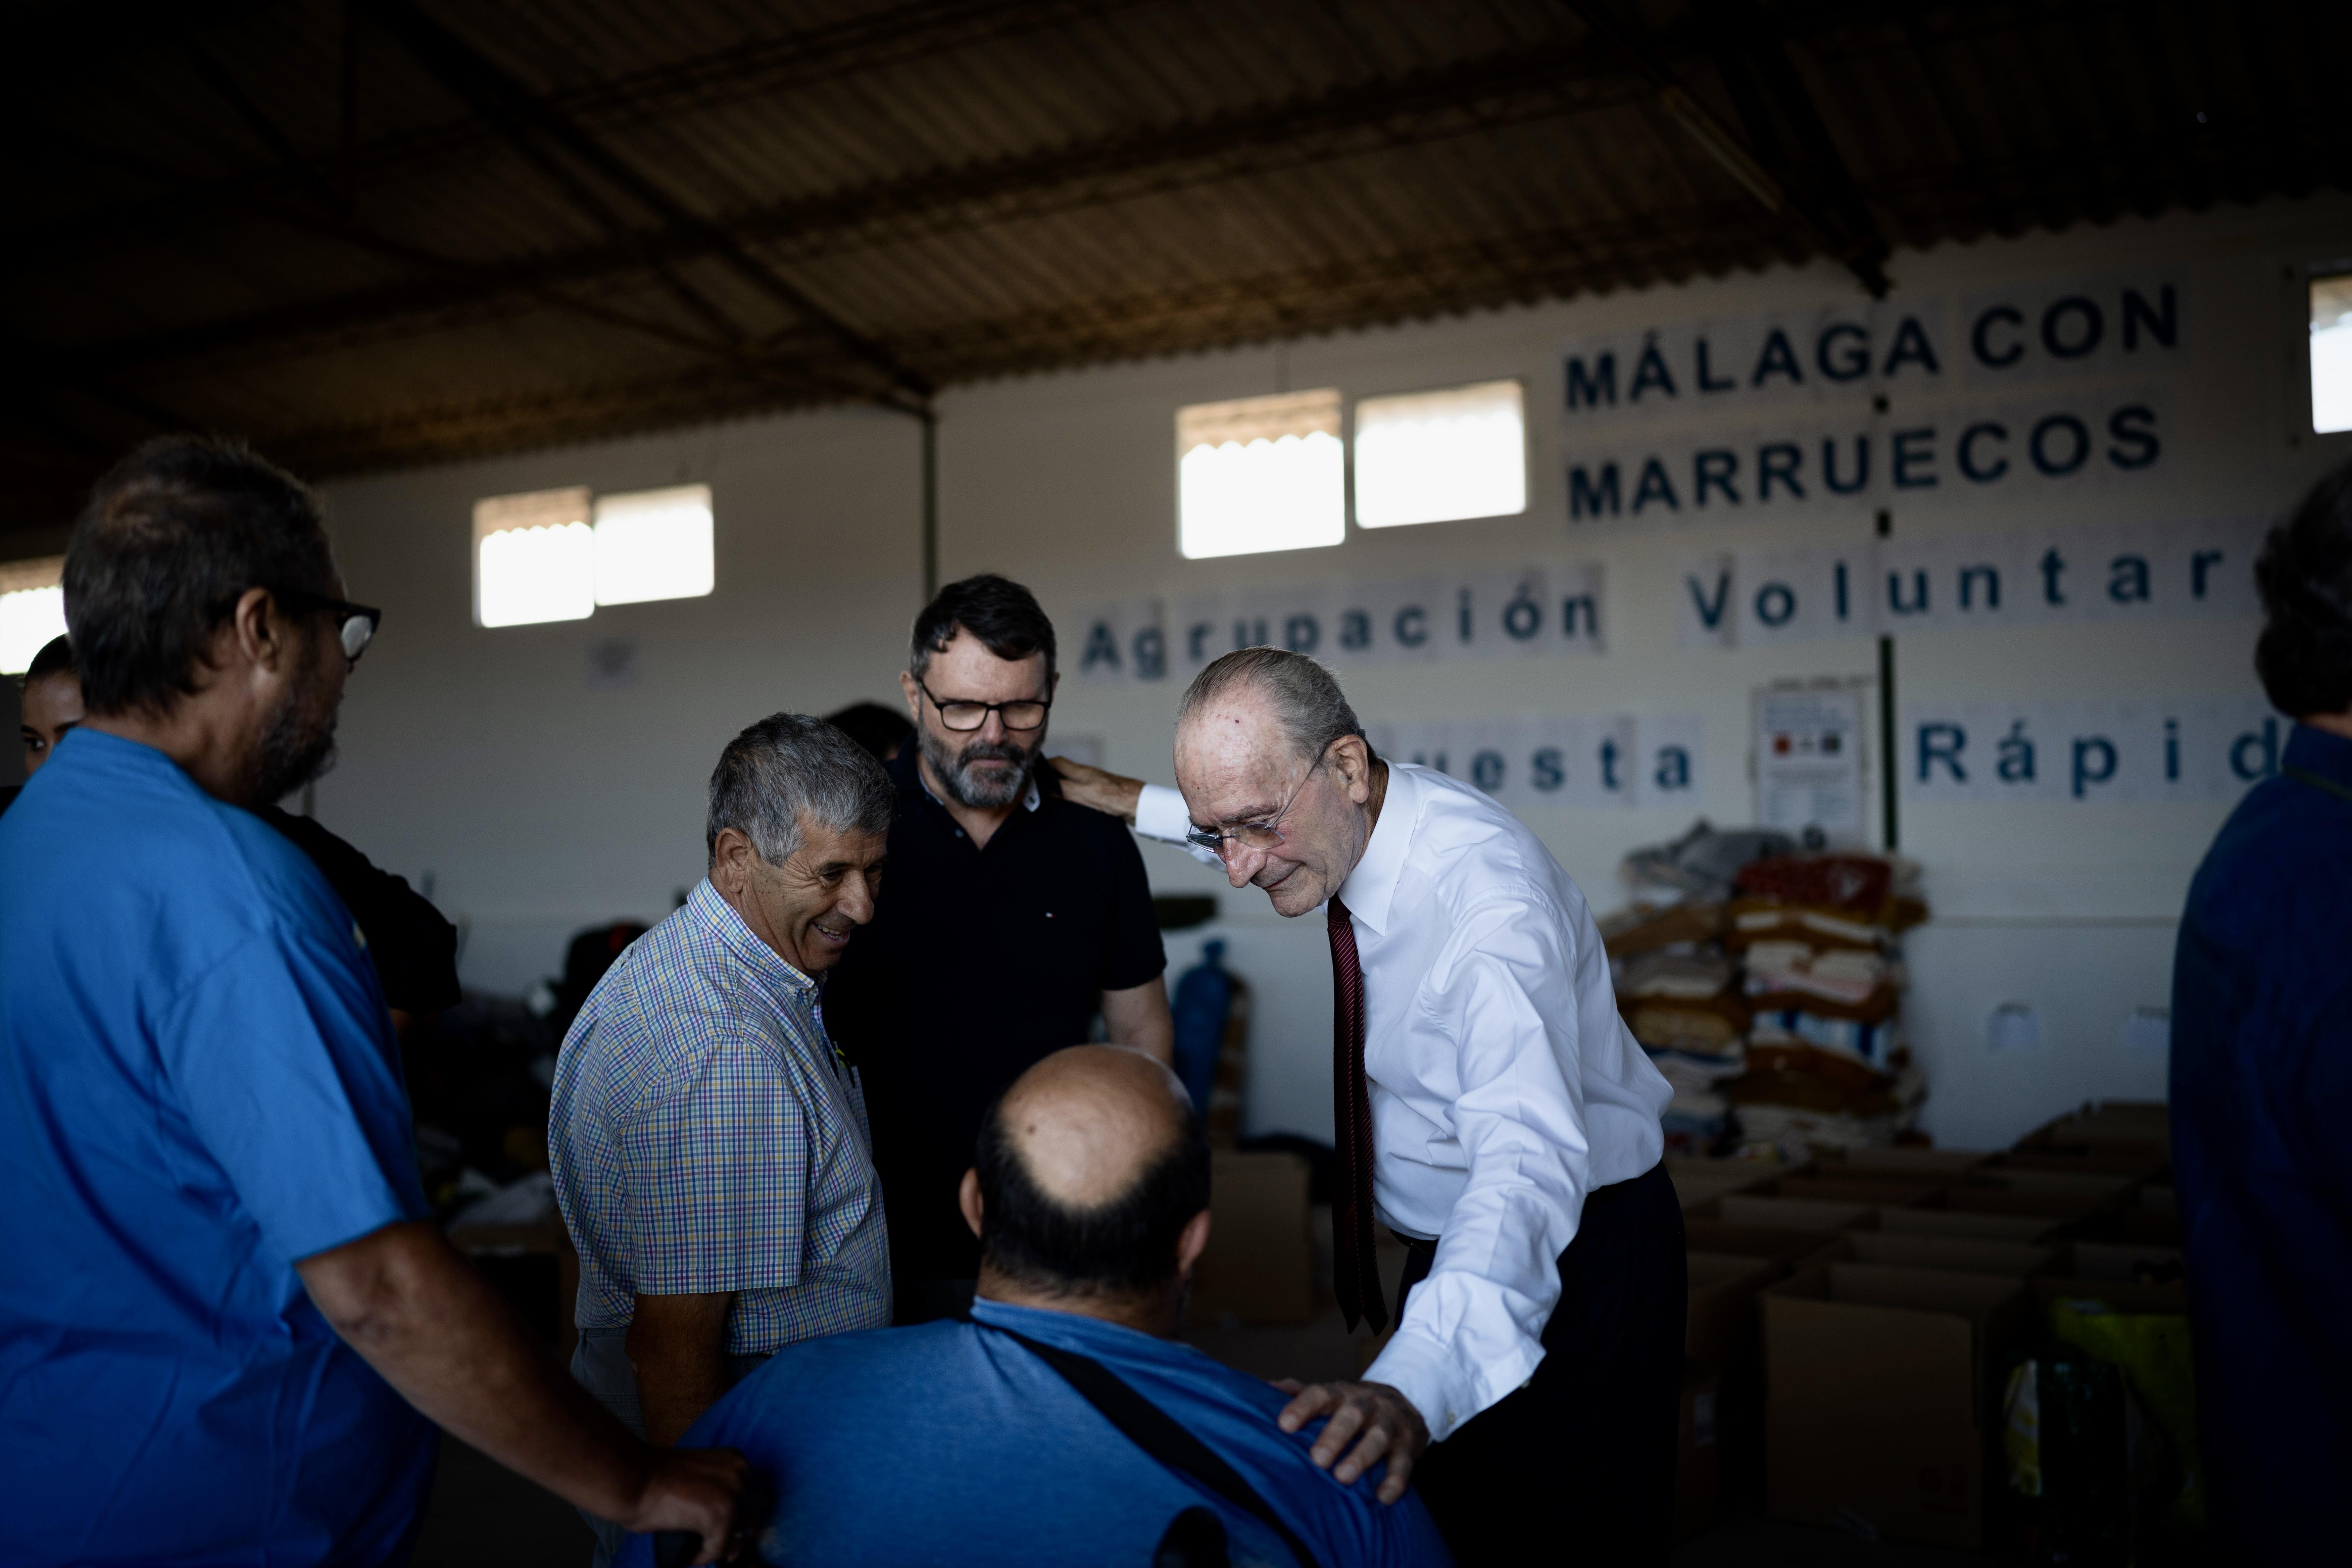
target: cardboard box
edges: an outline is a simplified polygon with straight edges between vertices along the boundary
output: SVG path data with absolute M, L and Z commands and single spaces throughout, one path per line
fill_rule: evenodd
M 1979 1190 L 2049 1193 L 2109 1201 L 2123 1201 L 2132 1196 L 2141 1185 L 2137 1177 L 2092 1172 L 2008 1167 L 1983 1168 L 1953 1183 L 1953 1191 Z
M 2148 1246 L 2177 1248 L 2183 1245 L 2178 1214 L 2135 1206 L 2101 1211 L 2080 1218 L 2066 1226 L 2066 1237 L 2076 1241 L 2110 1242 L 2133 1246 Z
M 1939 1206 L 1957 1212 L 2044 1217 L 2055 1223 L 2076 1219 L 2113 1206 L 2115 1199 L 2088 1193 L 2067 1193 L 1961 1184 L 1946 1190 L 1930 1206 Z
M 1825 1176 L 1942 1182 L 1956 1179 L 1963 1173 L 1979 1168 L 1998 1156 L 1988 1152 L 1891 1146 L 1885 1147 L 1818 1151 L 1811 1171 Z
M 1692 1373 L 1685 1375 L 1682 1392 L 1675 1490 L 1673 1540 L 1676 1545 L 1712 1527 L 1722 1516 L 1717 1415 L 1720 1384 L 1712 1375 Z
M 1987 1424 L 1994 1405 L 1990 1383 L 1999 1347 L 2015 1335 L 2028 1299 L 2022 1283 L 1991 1276 L 1853 1264 L 1812 1267 L 1762 1294 L 1767 1384 L 1768 1510 L 1775 1517 L 1819 1524 L 1858 1520 L 1880 1535 L 1964 1549 L 1976 1549 L 1983 1542 Z
M 1874 1211 L 1868 1203 L 1734 1194 L 1720 1199 L 1710 1215 L 1703 1215 L 1729 1225 L 1832 1232 L 1868 1224 Z
M 1990 1171 L 2027 1170 L 2071 1171 L 2149 1179 L 2160 1176 L 2169 1166 L 2163 1150 L 2152 1145 L 2116 1145 L 2056 1151 L 2018 1149 L 1991 1157 L 1979 1169 Z
M 1695 1251 L 1688 1256 L 1685 1359 L 1719 1373 L 1752 1342 L 1757 1293 L 1778 1279 L 1781 1270 L 1769 1260 Z
M 2098 1300 L 2117 1313 L 2186 1317 L 2188 1310 L 2185 1285 L 2150 1286 L 2127 1281 L 2044 1278 L 2031 1281 L 2036 1321 L 2046 1326 L 2051 1305 L 2058 1300 Z
M 2132 1147 L 2169 1151 L 2169 1107 L 2162 1102 L 2105 1101 L 2088 1103 L 2075 1112 L 2056 1119 L 2018 1141 L 2019 1149 L 2061 1150 L 2065 1149 L 2106 1150 Z
M 1728 1160 L 1668 1158 L 1664 1163 L 1681 1205 L 1687 1213 L 1730 1193 L 1748 1191 L 1768 1184 L 1781 1173 L 1782 1167 L 1776 1164 Z
M 2120 1242 L 2076 1241 L 2068 1246 L 2069 1276 L 2077 1279 L 2168 1284 L 2183 1279 L 2184 1255 L 2180 1247 Z
M 2045 1241 L 2067 1224 L 2065 1216 L 2004 1215 L 1931 1207 L 1926 1208 L 1891 1207 L 1875 1211 L 1875 1228 L 1888 1233 L 1966 1237 L 2032 1243 Z
M 1690 1253 L 1708 1253 L 1761 1260 L 1773 1266 L 1777 1274 L 1785 1274 L 1801 1261 L 1810 1259 L 1834 1244 L 1839 1233 L 1800 1228 L 1732 1225 L 1717 1219 L 1691 1219 L 1685 1221 L 1686 1247 Z
M 1768 1195 L 1811 1201 L 1859 1203 L 1874 1205 L 1913 1206 L 1931 1202 L 1945 1188 L 1942 1180 L 1913 1181 L 1898 1177 L 1831 1176 L 1809 1174 L 1787 1177 L 1774 1184 Z
M 1243 1152 L 1220 1148 L 1213 1152 L 1212 1230 L 1207 1247 L 1194 1271 L 1188 1314 L 1192 1322 L 1303 1323 L 1314 1318 L 1314 1253 L 1307 1159 L 1290 1152 Z
M 2020 1280 L 2052 1270 L 2060 1264 L 2061 1247 L 1993 1239 L 1898 1234 L 1883 1231 L 1850 1231 L 1839 1237 L 1835 1256 L 1824 1255 L 1813 1261 L 1846 1261 L 1893 1267 L 1989 1275 Z

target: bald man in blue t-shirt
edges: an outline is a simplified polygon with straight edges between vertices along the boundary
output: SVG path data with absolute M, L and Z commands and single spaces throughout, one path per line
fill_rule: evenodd
M 768 1563 L 1148 1564 L 1180 1517 L 1194 1510 L 1185 1530 L 1221 1529 L 1233 1563 L 1449 1564 L 1448 1552 L 1417 1495 L 1379 1502 L 1380 1467 L 1344 1485 L 1308 1457 L 1316 1429 L 1285 1435 L 1275 1423 L 1287 1395 L 1172 1341 L 1187 1277 L 1208 1239 L 1209 1156 L 1200 1118 L 1168 1069 L 1138 1051 L 1083 1046 L 1051 1056 L 1017 1079 L 985 1121 L 960 1199 L 983 1249 L 972 1318 L 814 1341 L 782 1350 L 717 1404 L 683 1441 L 738 1448 L 774 1487 L 777 1506 L 757 1547 Z M 1203 1471 L 1147 1451 L 1152 1412 L 1214 1456 Z M 1077 1382 L 1107 1373 L 1149 1406 L 1146 1417 L 1115 1421 Z M 623 1568 L 649 1568 L 653 1542 L 638 1536 L 618 1560 Z M 1242 1489 L 1212 1479 L 1220 1465 Z

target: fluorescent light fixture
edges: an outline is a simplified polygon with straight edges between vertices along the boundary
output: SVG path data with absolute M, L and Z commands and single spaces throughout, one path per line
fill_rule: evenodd
M 1407 395 L 1360 399 L 1356 405 L 1354 435 L 1355 513 L 1359 527 L 1378 528 L 1521 514 L 1528 505 L 1524 391 L 1519 381 L 1503 380 Z
M 483 499 L 474 507 L 475 616 L 478 626 L 491 627 L 586 618 L 596 603 L 596 540 L 590 524 L 591 496 L 585 486 Z
M 1176 416 L 1179 464 L 1179 542 L 1181 554 L 1192 559 L 1334 545 L 1345 538 L 1345 477 L 1340 393 L 1329 389 L 1182 407 Z
M 709 595 L 715 581 L 712 497 L 709 485 L 696 484 L 600 497 L 594 502 L 594 597 L 598 605 Z
M 2313 428 L 2315 434 L 2352 430 L 2352 273 L 2314 279 L 2309 285 L 2309 362 Z
M 61 587 L 62 556 L 0 563 L 0 674 L 22 674 L 44 645 L 67 632 Z

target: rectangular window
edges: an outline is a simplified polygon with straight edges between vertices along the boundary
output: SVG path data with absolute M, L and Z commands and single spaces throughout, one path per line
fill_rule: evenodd
M 711 490 L 708 485 L 698 484 L 600 497 L 594 501 L 595 602 L 600 605 L 709 595 L 715 579 Z
M 67 632 L 61 588 L 62 557 L 48 557 L 0 564 L 0 675 L 22 674 L 43 646 Z
M 1356 521 L 1360 528 L 1376 528 L 1517 515 L 1527 510 L 1528 489 L 1523 387 L 1517 380 L 1505 380 L 1414 394 L 1360 399 L 1356 407 L 1354 439 Z
M 475 504 L 474 521 L 476 624 L 488 627 L 580 619 L 592 615 L 596 602 L 596 566 L 589 489 L 578 487 L 483 499 Z
M 2314 279 L 2309 285 L 2309 360 L 2313 428 L 2315 434 L 2352 430 L 2352 273 Z
M 1345 540 L 1345 474 L 1339 394 L 1336 388 L 1187 406 L 1177 412 L 1180 551 L 1188 559 L 1335 545 Z

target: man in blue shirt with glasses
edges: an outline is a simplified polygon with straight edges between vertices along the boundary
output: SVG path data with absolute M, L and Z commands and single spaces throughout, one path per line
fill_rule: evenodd
M 639 1528 L 692 1531 L 709 1562 L 730 1532 L 741 1462 L 731 1454 L 658 1454 L 628 1435 L 576 1387 L 432 1226 L 415 1171 L 411 1121 L 385 1004 L 352 916 L 303 853 L 254 814 L 323 770 L 346 677 L 373 634 L 378 612 L 344 602 L 317 497 L 296 480 L 231 443 L 176 437 L 143 446 L 100 482 L 71 540 L 63 586 L 87 714 L 0 822 L 0 1561 L 9 1564 L 397 1563 L 406 1559 L 433 1468 L 436 1423 L 587 1510 Z

